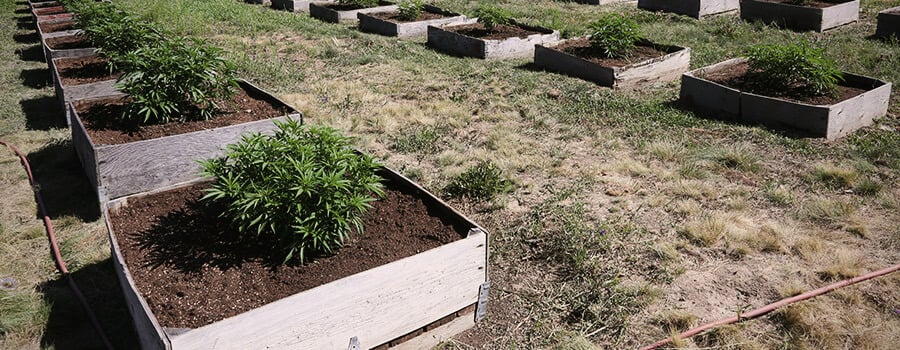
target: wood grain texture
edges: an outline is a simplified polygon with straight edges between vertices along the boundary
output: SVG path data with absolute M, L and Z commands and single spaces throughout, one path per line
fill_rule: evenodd
M 427 38 L 427 45 L 439 50 L 453 55 L 489 59 L 504 59 L 533 57 L 536 45 L 546 45 L 555 43 L 560 40 L 560 33 L 555 30 L 515 23 L 512 24 L 530 30 L 538 32 L 525 38 L 514 37 L 502 39 L 484 39 L 467 36 L 447 29 L 453 26 L 478 22 L 477 19 L 469 19 L 464 22 L 441 26 L 428 26 Z
M 823 8 L 810 7 L 757 0 L 742 0 L 740 6 L 740 18 L 749 21 L 760 21 L 795 30 L 812 30 L 820 32 L 857 21 L 859 16 L 859 0 L 851 1 Z
M 96 153 L 91 140 L 82 122 L 79 118 L 72 118 L 70 121 L 71 138 L 73 146 L 85 172 L 86 177 L 93 188 L 98 188 Z M 74 107 L 71 103 L 67 103 L 68 115 L 75 115 Z M 100 203 L 104 203 L 101 197 Z
M 719 119 L 736 121 L 740 119 L 741 107 L 741 96 L 740 91 L 702 78 L 703 75 L 720 70 L 745 62 L 745 58 L 736 58 L 694 70 L 683 74 L 679 100 L 680 103 L 695 110 L 700 113 Z
M 391 348 L 391 350 L 411 350 L 432 349 L 439 344 L 464 331 L 473 327 L 476 323 L 474 320 L 475 316 L 474 313 L 466 313 L 443 325 L 434 328 L 414 338 L 399 344 Z
M 357 14 L 360 13 L 365 13 L 386 12 L 395 11 L 398 9 L 398 5 L 379 6 L 355 10 L 341 11 L 334 10 L 322 5 L 328 5 L 314 2 L 309 4 L 309 12 L 311 17 L 330 23 L 338 23 L 343 21 L 354 22 L 358 21 Z
M 65 112 L 65 117 L 67 125 L 71 126 L 71 110 L 67 107 L 67 103 L 85 99 L 118 96 L 125 95 L 115 87 L 116 80 L 109 80 L 92 83 L 75 85 L 64 85 L 59 75 L 59 71 L 55 69 L 58 59 L 53 59 L 50 68 L 52 75 L 52 80 L 58 101 Z
M 387 21 L 370 15 L 365 13 L 358 13 L 359 27 L 361 31 L 383 35 L 404 38 L 422 37 L 427 35 L 427 27 L 430 25 L 437 26 L 464 22 L 466 17 L 459 14 L 446 11 L 440 9 L 429 5 L 425 5 L 425 10 L 432 13 L 439 13 L 446 17 L 435 19 L 422 21 L 399 23 Z

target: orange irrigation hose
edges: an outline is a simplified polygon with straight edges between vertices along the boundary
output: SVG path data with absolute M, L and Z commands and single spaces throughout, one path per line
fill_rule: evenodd
M 840 288 L 885 275 L 900 270 L 900 263 L 868 274 L 850 279 L 843 280 L 815 290 L 809 291 L 793 297 L 783 299 L 779 301 L 734 317 L 720 320 L 694 328 L 679 334 L 679 338 L 686 339 L 710 329 L 723 325 L 734 323 L 741 321 L 755 318 L 775 310 L 775 309 L 800 301 L 824 294 L 834 290 Z M 643 350 L 652 350 L 671 342 L 673 338 L 667 338 L 640 349 Z
M 21 163 L 25 169 L 43 220 L 47 234 L 51 249 L 51 253 L 58 269 L 63 276 L 67 281 L 70 287 L 82 305 L 88 317 L 101 339 L 107 349 L 114 349 L 103 331 L 95 315 L 91 309 L 86 299 L 71 276 L 61 255 L 51 220 L 46 212 L 46 208 L 37 183 L 36 183 L 29 163 L 25 155 L 18 149 L 14 146 L 4 141 L 0 140 L 0 144 L 7 146 L 10 149 L 19 157 Z

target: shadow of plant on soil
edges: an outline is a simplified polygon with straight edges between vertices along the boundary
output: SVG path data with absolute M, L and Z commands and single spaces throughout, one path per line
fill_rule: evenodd
M 70 275 L 76 283 L 99 321 L 101 326 L 115 349 L 138 349 L 139 345 L 111 260 L 111 258 L 79 268 Z M 41 341 L 41 348 L 54 348 L 58 350 L 80 349 L 103 349 L 104 346 L 88 318 L 85 311 L 63 277 L 41 284 L 38 288 L 51 308 Z
M 47 130 L 67 127 L 65 120 L 64 114 L 60 107 L 57 99 L 53 96 L 43 96 L 32 99 L 20 101 L 20 105 L 26 118 L 26 128 L 30 130 Z
M 18 49 L 17 52 L 18 55 L 21 60 L 29 62 L 45 62 L 44 57 L 44 52 L 42 46 L 38 44 L 39 45 L 33 45 L 23 49 Z
M 35 89 L 41 89 L 50 86 L 51 82 L 50 72 L 48 68 L 38 68 L 36 69 L 28 69 L 22 70 L 19 76 L 24 86 Z
M 141 250 L 145 251 L 150 265 L 154 268 L 166 265 L 187 273 L 200 272 L 204 266 L 211 266 L 221 270 L 226 270 L 237 267 L 247 262 L 255 261 L 270 268 L 281 266 L 283 255 L 273 252 L 273 247 L 277 247 L 276 243 L 264 236 L 246 238 L 229 226 L 227 221 L 218 216 L 225 209 L 217 204 L 202 202 L 198 200 L 191 200 L 186 203 L 185 208 L 172 211 L 163 216 L 157 217 L 150 228 L 136 234 L 132 237 Z
M 100 219 L 99 205 L 96 195 L 86 177 L 74 149 L 69 140 L 49 144 L 41 149 L 29 154 L 28 158 L 45 203 L 48 214 L 53 219 L 70 215 L 74 216 L 87 223 Z

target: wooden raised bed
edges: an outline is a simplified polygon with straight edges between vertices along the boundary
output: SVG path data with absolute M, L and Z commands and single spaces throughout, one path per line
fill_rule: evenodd
M 403 187 L 403 191 L 422 199 L 429 208 L 429 213 L 446 221 L 459 223 L 458 228 L 468 230 L 468 236 L 453 242 L 309 289 L 234 316 L 193 329 L 171 328 L 161 325 L 133 278 L 116 237 L 109 215 L 129 206 L 129 201 L 149 194 L 137 194 L 108 202 L 104 207 L 114 267 L 143 349 L 385 349 L 430 349 L 447 338 L 473 326 L 486 312 L 488 280 L 488 239 L 486 231 L 423 188 L 392 170 L 385 169 L 381 176 Z
M 309 13 L 311 17 L 327 22 L 334 23 L 338 23 L 342 21 L 358 21 L 357 13 L 386 12 L 395 11 L 398 9 L 397 5 L 385 1 L 381 1 L 378 6 L 373 7 L 348 10 L 337 10 L 330 7 L 331 6 L 339 6 L 334 3 L 324 3 L 314 2 L 309 4 Z
M 671 81 L 676 79 L 689 69 L 690 61 L 690 48 L 666 45 L 658 45 L 645 40 L 640 44 L 646 46 L 652 46 L 666 53 L 662 56 L 622 66 L 604 66 L 585 58 L 555 49 L 570 40 L 583 39 L 577 38 L 563 41 L 551 46 L 535 45 L 534 63 L 549 70 L 580 78 L 613 88 L 635 88 L 649 85 L 659 82 Z
M 442 25 L 466 21 L 466 17 L 457 13 L 449 12 L 433 6 L 425 5 L 423 11 L 428 13 L 437 14 L 444 17 L 428 20 L 409 22 L 399 22 L 383 19 L 372 15 L 376 13 L 358 13 L 359 27 L 361 31 L 402 38 L 420 37 L 427 35 L 427 27 L 430 25 Z M 386 13 L 396 13 L 396 11 L 387 11 Z
M 59 60 L 72 59 L 70 57 L 52 59 L 51 70 L 55 92 L 61 107 L 65 112 L 65 116 L 67 125 L 71 126 L 71 110 L 67 107 L 67 103 L 84 99 L 108 97 L 124 95 L 122 92 L 115 88 L 116 79 L 113 79 L 90 83 L 74 85 L 68 85 L 64 83 L 57 68 L 57 64 Z
M 847 0 L 841 3 L 836 3 L 831 6 L 821 8 L 813 6 L 802 6 L 783 3 L 778 0 L 741 0 L 740 15 L 743 20 L 754 21 L 758 20 L 767 23 L 774 24 L 780 27 L 796 30 L 812 30 L 820 32 L 857 21 L 859 17 L 860 0 Z
M 49 22 L 54 21 L 66 20 L 70 20 L 74 18 L 74 13 L 61 13 L 63 14 L 46 15 L 36 16 L 35 23 Z
M 739 10 L 740 0 L 638 0 L 638 8 L 653 11 L 661 11 L 668 12 L 690 16 L 696 18 L 700 18 L 712 15 Z
M 68 31 L 64 31 L 44 34 L 39 32 L 45 58 L 51 71 L 55 69 L 53 65 L 53 59 L 61 58 L 82 57 L 95 54 L 96 48 L 92 47 L 66 48 L 61 49 L 53 47 L 52 41 L 60 39 L 71 38 L 78 38 L 82 32 L 81 30 L 72 30 Z
M 74 105 L 69 101 L 67 107 L 70 111 L 72 141 L 89 181 L 98 189 L 98 196 L 103 204 L 107 200 L 169 186 L 196 178 L 200 168 L 197 160 L 216 157 L 222 153 L 224 145 L 236 142 L 245 132 L 263 132 L 275 129 L 274 121 L 289 118 L 302 118 L 301 114 L 295 111 L 286 116 L 176 135 L 121 144 L 109 145 L 98 144 L 92 141 Z M 240 87 L 252 95 L 260 96 L 277 105 L 287 107 L 287 104 L 248 82 L 240 81 Z
M 475 18 L 463 23 L 450 25 L 436 26 L 428 26 L 427 37 L 427 45 L 441 51 L 460 56 L 488 59 L 500 59 L 533 57 L 535 45 L 541 45 L 554 43 L 560 40 L 560 35 L 558 31 L 540 27 L 526 25 L 515 22 L 510 24 L 526 30 L 537 32 L 525 38 L 515 37 L 500 39 L 484 39 L 465 35 L 454 31 L 454 27 L 476 23 Z
M 48 1 L 42 1 L 28 2 L 29 7 L 33 9 L 38 8 L 46 7 L 59 6 L 61 5 L 58 1 L 52 0 Z
M 844 80 L 841 85 L 866 90 L 863 93 L 830 105 L 815 105 L 741 91 L 706 79 L 705 75 L 746 63 L 746 58 L 737 58 L 689 72 L 683 75 L 680 101 L 684 104 L 711 115 L 749 123 L 758 123 L 773 126 L 798 130 L 815 137 L 823 137 L 830 140 L 847 135 L 860 128 L 871 125 L 876 118 L 886 115 L 891 91 L 891 84 L 880 80 L 848 73 L 844 73 Z
M 879 11 L 877 19 L 877 24 L 876 37 L 889 37 L 893 35 L 900 39 L 900 6 Z
M 310 4 L 316 2 L 314 3 L 326 4 L 335 2 L 335 0 L 271 0 L 271 8 L 282 10 L 286 10 L 292 12 L 301 12 L 310 13 Z

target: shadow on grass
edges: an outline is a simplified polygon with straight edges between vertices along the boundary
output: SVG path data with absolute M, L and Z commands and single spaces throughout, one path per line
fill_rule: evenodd
M 28 8 L 19 8 L 21 9 L 17 9 L 13 12 L 16 14 L 26 14 L 31 13 L 31 10 Z
M 21 60 L 25 61 L 34 62 L 45 62 L 44 55 L 43 47 L 39 44 L 33 45 L 23 49 L 17 50 L 17 53 Z
M 31 18 L 25 19 L 20 18 L 17 22 L 16 27 L 21 30 L 35 30 L 37 29 L 35 24 Z
M 689 104 L 684 103 L 679 100 L 664 102 L 664 106 L 682 111 L 686 113 L 692 114 L 698 118 L 712 121 L 723 122 L 734 125 L 746 126 L 764 128 L 771 132 L 785 137 L 797 139 L 815 137 L 817 136 L 809 132 L 784 126 L 767 125 L 756 123 L 750 123 L 734 117 L 727 117 L 711 112 L 700 110 L 695 108 Z
M 26 117 L 26 128 L 30 130 L 48 130 L 58 128 L 63 128 L 67 127 L 64 113 L 55 96 L 45 96 L 32 99 L 19 101 L 21 108 Z
M 85 266 L 73 272 L 70 276 L 75 281 L 97 318 L 103 330 L 115 349 L 139 349 L 139 344 L 110 258 Z M 105 348 L 96 331 L 89 320 L 85 311 L 65 279 L 59 279 L 43 283 L 39 288 L 47 302 L 52 305 L 41 343 L 42 348 L 53 348 L 59 350 L 101 349 Z
M 48 68 L 38 68 L 36 69 L 28 69 L 22 70 L 20 74 L 20 78 L 24 86 L 36 89 L 41 89 L 47 87 L 51 85 L 51 77 L 50 72 Z
M 47 208 L 48 215 L 53 219 L 69 215 L 74 216 L 86 222 L 94 221 L 100 219 L 99 203 L 95 192 L 85 176 L 80 162 L 69 140 L 50 144 L 37 151 L 29 154 L 28 158 Z
M 39 41 L 39 37 L 37 33 L 35 32 L 31 32 L 33 33 L 21 34 L 14 34 L 13 37 L 14 41 L 18 43 L 27 44 L 31 44 L 38 43 Z

